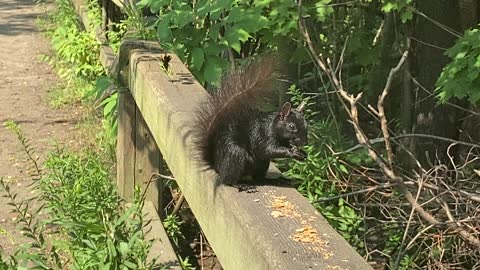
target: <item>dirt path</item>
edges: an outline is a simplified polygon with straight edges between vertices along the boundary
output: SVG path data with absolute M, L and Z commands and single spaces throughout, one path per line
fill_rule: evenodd
M 48 65 L 39 61 L 39 55 L 48 54 L 50 49 L 48 41 L 38 32 L 35 23 L 36 18 L 44 12 L 45 8 L 35 5 L 33 0 L 0 0 L 0 176 L 8 180 L 19 194 L 19 200 L 31 195 L 27 187 L 30 182 L 26 169 L 25 157 L 17 139 L 2 125 L 5 121 L 12 120 L 18 123 L 36 150 L 36 155 L 42 157 L 51 148 L 54 141 L 68 141 L 67 132 L 73 128 L 73 119 L 68 115 L 49 108 L 47 104 L 47 90 L 56 84 L 57 77 Z M 0 230 L 7 230 L 7 236 L 0 234 L 0 245 L 8 252 L 15 246 L 24 241 L 14 221 L 15 216 L 11 213 L 6 198 L 0 197 Z

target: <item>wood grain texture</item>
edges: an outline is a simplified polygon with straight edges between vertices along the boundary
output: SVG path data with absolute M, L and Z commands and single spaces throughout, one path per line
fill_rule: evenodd
M 148 181 L 152 178 L 152 174 L 159 173 L 161 158 L 160 152 L 139 110 L 136 107 L 135 134 L 135 165 L 134 172 L 135 170 L 134 179 L 135 185 L 141 186 L 144 191 L 147 185 L 150 186 L 146 192 L 146 199 L 152 203 L 157 211 L 162 208 L 161 204 L 162 186 L 163 181 L 161 179 L 153 181 L 148 185 Z
M 135 171 L 135 136 L 136 134 L 135 130 L 136 110 L 135 102 L 130 93 L 119 93 L 118 110 L 118 125 L 117 148 L 117 181 L 118 191 L 121 198 L 130 203 L 133 198 Z
M 199 171 L 197 162 L 192 159 L 193 154 L 191 126 L 195 117 L 194 113 L 200 101 L 206 97 L 206 93 L 176 56 L 172 55 L 170 75 L 159 69 L 161 54 L 151 54 L 142 50 L 134 50 L 130 62 L 130 90 L 163 156 L 220 261 L 225 269 L 372 269 L 340 235 L 333 230 L 322 216 L 312 207 L 310 203 L 294 189 L 274 186 L 260 186 L 258 193 L 240 193 L 234 188 L 221 186 L 215 194 L 213 186 L 215 174 L 211 171 Z M 281 216 L 275 213 L 279 199 L 290 209 Z M 314 236 L 310 242 L 300 242 L 297 234 L 308 231 Z

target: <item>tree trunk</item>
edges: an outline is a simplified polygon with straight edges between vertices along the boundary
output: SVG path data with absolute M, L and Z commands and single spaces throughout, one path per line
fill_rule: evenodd
M 480 117 L 479 115 L 480 111 L 479 107 L 468 103 L 468 110 L 478 113 L 476 114 L 468 113 L 464 113 L 464 119 L 462 123 L 461 128 L 460 140 L 469 142 L 476 143 L 480 142 L 480 132 L 478 132 L 480 129 Z M 473 27 L 477 26 L 480 22 L 480 5 L 478 0 L 460 0 L 459 3 L 461 18 L 462 26 L 462 30 L 466 30 Z M 470 158 L 469 155 L 471 149 L 467 146 L 459 146 L 458 160 L 464 160 Z
M 441 72 L 443 67 L 450 61 L 444 54 L 446 49 L 453 46 L 458 37 L 443 28 L 446 27 L 457 32 L 461 32 L 461 21 L 459 9 L 459 2 L 451 0 L 418 0 L 416 8 L 430 19 L 417 15 L 412 43 L 412 48 L 415 56 L 412 67 L 415 73 L 415 76 L 420 85 L 416 97 L 414 126 L 412 131 L 416 133 L 430 134 L 447 138 L 458 139 L 459 133 L 459 120 L 460 114 L 458 110 L 450 106 L 442 105 L 438 105 L 434 93 L 435 83 Z M 417 138 L 414 143 L 416 156 L 422 165 L 431 163 L 435 163 L 437 159 L 444 160 L 446 157 L 446 150 L 449 144 L 443 141 L 421 138 Z
M 386 14 L 382 31 L 382 35 L 380 47 L 381 48 L 380 59 L 379 63 L 375 65 L 370 75 L 368 89 L 368 91 L 365 91 L 364 99 L 367 104 L 376 104 L 377 100 L 379 96 L 382 92 L 386 82 L 390 70 L 394 64 L 392 64 L 391 56 L 392 54 L 392 48 L 395 42 L 396 35 L 395 22 L 395 17 L 393 12 Z

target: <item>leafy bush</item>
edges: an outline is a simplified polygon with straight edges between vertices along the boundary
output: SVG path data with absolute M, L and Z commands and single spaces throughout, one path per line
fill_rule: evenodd
M 120 20 L 120 23 L 112 23 L 112 27 L 107 30 L 106 34 L 109 44 L 116 53 L 118 53 L 119 46 L 124 39 L 156 40 L 158 38 L 156 32 L 155 26 L 155 22 L 144 15 L 142 9 L 136 5 L 128 1 L 120 7 L 122 12 L 125 14 L 125 18 Z
M 153 267 L 145 261 L 151 244 L 144 240 L 144 235 L 142 229 L 144 223 L 141 211 L 143 204 L 140 200 L 140 189 L 135 190 L 135 203 L 125 211 L 121 211 L 120 204 L 115 187 L 101 161 L 95 153 L 87 152 L 84 157 L 59 150 L 49 156 L 45 165 L 48 172 L 41 182 L 41 188 L 46 205 L 52 218 L 50 222 L 59 226 L 68 237 L 62 244 L 71 253 L 73 269 L 144 269 Z
M 185 238 L 181 230 L 181 226 L 182 222 L 179 217 L 179 216 L 172 214 L 170 214 L 164 219 L 163 224 L 167 233 L 169 237 L 174 243 L 177 247 L 179 238 L 183 239 Z
M 56 9 L 44 19 L 39 24 L 46 32 L 56 52 L 55 57 L 43 56 L 43 60 L 48 61 L 51 66 L 55 67 L 63 80 L 50 94 L 51 104 L 56 108 L 81 102 L 97 109 L 93 101 L 99 98 L 103 92 L 107 90 L 112 83 L 106 75 L 99 59 L 100 53 L 100 43 L 96 38 L 95 31 L 101 24 L 101 13 L 97 0 L 87 0 L 87 10 L 88 24 L 85 30 L 80 23 L 70 0 L 56 0 Z M 111 153 L 114 146 L 117 128 L 116 113 L 118 98 L 118 94 L 113 94 L 98 105 L 103 108 L 103 126 L 106 131 L 99 134 L 103 146 Z
M 56 8 L 44 18 L 38 21 L 38 25 L 46 34 L 50 40 L 55 52 L 55 56 L 42 56 L 41 59 L 47 62 L 56 69 L 57 72 L 63 80 L 58 86 L 54 87 L 50 93 L 50 102 L 52 106 L 56 108 L 76 103 L 82 101 L 88 93 L 93 91 L 94 83 L 98 76 L 105 74 L 99 59 L 100 53 L 100 42 L 96 41 L 95 33 L 93 29 L 100 24 L 101 18 L 99 7 L 96 1 L 89 1 L 88 8 L 88 16 L 90 25 L 87 27 L 91 31 L 84 31 L 83 26 L 79 23 L 77 15 L 73 6 L 69 0 L 55 0 Z
M 452 98 L 467 98 L 473 104 L 477 104 L 480 100 L 480 47 L 479 43 L 480 37 L 480 29 L 476 28 L 477 29 L 467 30 L 462 38 L 460 38 L 452 48 L 448 49 L 446 53 L 453 61 L 444 67 L 443 71 L 437 81 L 436 85 L 437 87 L 436 92 L 441 102 L 445 102 Z
M 137 4 L 141 7 L 148 7 L 152 13 L 158 14 L 157 29 L 158 37 L 164 47 L 172 48 L 181 59 L 185 61 L 196 78 L 202 83 L 216 84 L 224 70 L 237 58 L 245 58 L 256 54 L 267 49 L 292 46 L 293 58 L 306 60 L 308 56 L 301 43 L 295 42 L 300 36 L 297 29 L 298 11 L 296 3 L 288 0 L 276 1 L 258 1 L 248 2 L 235 0 L 211 2 L 206 0 L 193 2 L 189 1 L 154 0 L 142 0 Z M 324 21 L 327 16 L 332 13 L 333 9 L 327 5 L 331 0 L 324 0 L 309 4 L 305 8 L 305 12 L 320 21 Z
M 58 70 L 60 75 L 64 77 L 71 78 L 79 76 L 88 80 L 93 80 L 98 76 L 104 73 L 104 71 L 99 60 L 99 55 L 100 43 L 96 39 L 94 30 L 84 32 L 79 22 L 75 10 L 69 0 L 56 0 L 56 9 L 51 13 L 43 24 L 43 28 L 51 39 L 52 46 L 55 50 L 59 64 Z M 99 22 L 98 5 L 94 5 L 95 1 L 91 1 L 89 16 L 91 24 L 89 27 L 93 29 Z
M 58 149 L 47 157 L 43 173 L 37 168 L 37 175 L 41 175 L 41 179 L 36 179 L 33 188 L 40 192 L 38 197 L 24 202 L 17 201 L 17 196 L 3 179 L 0 182 L 13 207 L 13 211 L 19 214 L 18 222 L 22 225 L 22 230 L 33 242 L 20 247 L 12 256 L 0 259 L 0 265 L 5 269 L 24 269 L 28 265 L 34 267 L 28 269 L 154 269 L 154 262 L 147 262 L 147 256 L 151 243 L 145 240 L 143 229 L 144 222 L 141 210 L 143 206 L 139 187 L 135 191 L 135 199 L 133 205 L 125 210 L 120 205 L 120 201 L 114 185 L 104 164 L 99 156 L 89 150 L 80 154 Z M 32 150 L 20 128 L 12 122 L 8 122 L 7 126 L 16 134 L 29 157 Z M 55 226 L 59 234 L 48 236 L 54 240 L 47 240 L 46 225 Z M 50 219 L 44 222 L 36 220 L 38 213 L 43 210 L 47 211 Z M 29 206 L 34 203 L 42 205 L 34 210 Z M 30 159 L 35 167 L 36 160 Z

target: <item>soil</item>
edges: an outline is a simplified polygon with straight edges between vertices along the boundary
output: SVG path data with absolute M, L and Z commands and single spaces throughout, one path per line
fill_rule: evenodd
M 1 0 L 0 5 L 0 164 L 0 176 L 10 183 L 14 192 L 18 193 L 17 201 L 32 197 L 33 193 L 27 186 L 32 183 L 29 167 L 31 163 L 27 162 L 22 148 L 15 135 L 3 126 L 4 121 L 12 120 L 18 124 L 36 151 L 35 156 L 42 160 L 48 151 L 54 148 L 53 142 L 69 143 L 68 138 L 69 132 L 74 129 L 75 120 L 73 115 L 64 111 L 54 110 L 48 106 L 47 93 L 52 87 L 56 85 L 57 77 L 51 67 L 39 60 L 40 55 L 50 54 L 51 49 L 48 41 L 38 30 L 36 26 L 36 19 L 45 13 L 47 5 L 36 5 L 33 0 Z M 10 253 L 14 247 L 26 241 L 15 222 L 16 216 L 10 212 L 11 207 L 7 205 L 8 199 L 0 196 L 0 231 L 7 231 L 0 235 L 0 244 L 6 253 Z

